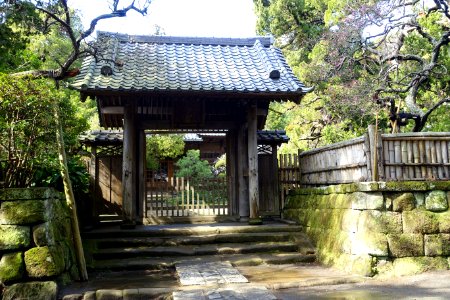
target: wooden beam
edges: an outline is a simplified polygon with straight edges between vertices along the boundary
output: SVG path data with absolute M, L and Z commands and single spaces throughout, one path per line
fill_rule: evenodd
M 141 223 L 146 216 L 146 157 L 146 136 L 144 130 L 140 130 L 138 135 L 139 141 L 138 153 L 137 153 L 139 161 L 138 166 L 138 192 L 139 190 L 138 196 L 137 207 L 139 217 L 135 222 Z
M 228 215 L 237 215 L 239 214 L 237 198 L 237 191 L 236 189 L 237 185 L 236 162 L 237 157 L 236 148 L 237 138 L 236 131 L 232 130 L 227 133 L 226 138 L 226 169 L 227 177 L 228 199 L 228 203 L 229 203 L 228 207 L 230 210 Z
M 249 215 L 249 209 L 248 176 L 248 156 L 246 136 L 246 126 L 241 126 L 238 131 L 237 144 L 237 158 L 236 162 L 237 176 L 238 195 L 239 211 L 240 220 L 245 222 L 248 221 Z
M 124 113 L 123 150 L 123 170 L 122 174 L 123 202 L 123 219 L 122 228 L 127 229 L 135 227 L 136 203 L 136 173 L 136 128 L 135 124 L 136 110 L 134 103 L 128 103 L 125 107 Z
M 258 174 L 258 163 L 257 140 L 257 105 L 253 105 L 249 107 L 248 114 L 248 162 L 249 178 L 248 176 L 250 214 L 249 217 L 251 223 L 260 223 L 259 206 L 259 197 Z

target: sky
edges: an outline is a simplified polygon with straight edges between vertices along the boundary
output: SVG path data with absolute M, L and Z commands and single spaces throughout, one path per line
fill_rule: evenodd
M 253 0 L 153 0 L 148 10 L 148 14 L 144 17 L 135 12 L 129 12 L 127 18 L 116 18 L 108 20 L 103 20 L 99 22 L 96 28 L 98 30 L 134 34 L 154 34 L 156 25 L 160 26 L 164 35 L 177 36 L 191 36 L 238 37 L 250 37 L 256 35 L 255 30 L 256 18 L 253 8 Z M 107 0 L 68 0 L 69 6 L 80 11 L 84 27 L 88 27 L 91 19 L 101 14 L 109 12 Z M 130 0 L 122 0 L 123 4 L 128 4 Z

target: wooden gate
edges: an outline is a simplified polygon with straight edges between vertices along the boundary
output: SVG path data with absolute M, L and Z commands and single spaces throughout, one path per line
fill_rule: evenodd
M 166 217 L 170 218 L 185 217 L 200 217 L 223 216 L 229 216 L 230 212 L 230 204 L 227 198 L 227 187 L 226 178 L 216 178 L 194 182 L 186 178 L 168 177 L 158 178 L 150 177 L 147 183 L 146 203 L 147 209 L 145 217 Z
M 274 156 L 271 154 L 258 154 L 259 176 L 259 206 L 260 214 L 264 216 L 280 216 L 280 199 L 279 195 L 278 172 L 276 156 Z

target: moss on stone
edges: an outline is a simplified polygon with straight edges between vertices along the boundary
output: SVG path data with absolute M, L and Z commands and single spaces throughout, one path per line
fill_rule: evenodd
M 356 190 L 363 192 L 374 192 L 379 191 L 379 187 L 378 182 L 360 182 L 362 183 L 357 183 L 358 189 Z
M 1 257 L 0 264 L 0 283 L 8 283 L 14 281 L 20 280 L 24 275 L 24 264 L 22 252 L 16 252 L 10 253 L 5 254 Z
M 447 197 L 446 192 L 438 190 L 434 191 L 432 191 L 426 196 L 425 201 L 425 208 L 430 211 L 437 212 L 446 211 L 448 208 L 448 201 Z
M 424 256 L 424 243 L 422 234 L 417 234 L 405 233 L 403 234 L 388 234 L 387 236 L 390 253 L 392 257 L 409 257 Z
M 413 194 L 415 198 L 415 204 L 416 208 L 424 208 L 425 206 L 425 194 L 421 192 L 415 192 L 417 193 L 413 193 Z
M 405 211 L 402 213 L 403 223 L 403 231 L 406 233 L 419 233 L 428 234 L 437 233 L 439 230 L 439 219 L 437 214 L 427 211 L 421 209 L 417 209 L 412 211 Z
M 45 215 L 47 211 L 44 204 L 44 200 L 26 200 L 22 201 L 6 201 L 1 204 L 0 217 L 0 224 L 9 224 L 13 225 L 18 224 L 22 225 L 35 223 L 44 222 L 46 218 Z
M 403 258 L 398 258 L 394 260 L 393 264 L 394 268 L 394 272 L 396 276 L 401 276 L 412 275 L 422 273 L 427 271 L 436 270 L 448 270 L 448 263 L 446 258 L 440 257 L 405 257 Z
M 439 226 L 439 232 L 444 233 L 450 233 L 450 211 L 446 211 L 446 212 L 436 214 L 438 220 Z
M 405 181 L 399 182 L 395 181 L 386 182 L 386 183 L 383 190 L 396 192 L 409 191 L 424 191 L 428 190 L 429 187 L 427 182 L 419 181 Z
M 30 228 L 25 226 L 9 225 L 0 225 L 0 250 L 8 250 L 19 249 L 27 247 L 30 245 Z
M 425 235 L 424 238 L 424 252 L 425 256 L 442 256 L 443 254 L 443 242 L 441 236 L 438 234 L 434 234 L 430 235 Z
M 415 198 L 413 194 L 414 193 L 407 192 L 409 193 L 389 193 L 385 195 L 386 199 L 386 201 L 390 201 L 392 204 L 392 210 L 398 212 L 413 210 L 415 207 Z
M 24 299 L 37 299 L 56 300 L 58 293 L 58 287 L 56 283 L 52 281 L 47 281 L 43 282 L 35 282 L 19 283 L 6 287 L 6 288 L 3 294 L 3 300 Z
M 447 191 L 450 191 L 450 181 L 433 181 L 432 183 L 431 181 L 429 185 L 431 189 Z
M 40 278 L 54 276 L 61 274 L 65 270 L 64 257 L 61 248 L 44 246 L 45 247 L 38 247 L 32 248 L 25 252 L 25 264 L 28 275 L 33 278 Z
M 55 198 L 59 198 L 62 196 L 57 191 L 51 188 L 9 188 L 4 191 L 5 196 L 5 200 L 11 201 L 22 200 L 34 200 Z
M 375 232 L 388 234 L 389 233 L 402 233 L 402 223 L 401 214 L 396 212 L 383 212 L 375 210 L 366 210 L 361 212 L 358 223 L 358 231 L 367 232 Z

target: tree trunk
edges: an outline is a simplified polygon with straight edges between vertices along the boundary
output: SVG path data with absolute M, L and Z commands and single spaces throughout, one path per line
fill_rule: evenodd
M 58 147 L 60 168 L 61 175 L 63 182 L 66 201 L 70 209 L 71 213 L 71 224 L 78 267 L 81 280 L 86 281 L 88 280 L 88 277 L 82 243 L 79 228 L 78 221 L 76 204 L 70 179 L 68 171 L 67 160 L 64 143 L 62 126 L 60 116 L 60 111 L 58 103 L 55 101 L 53 106 L 54 114 L 56 125 L 56 135 Z

